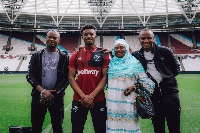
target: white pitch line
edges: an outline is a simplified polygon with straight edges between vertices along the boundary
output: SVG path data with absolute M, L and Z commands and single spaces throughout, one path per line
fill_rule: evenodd
M 49 133 L 52 128 L 52 124 L 48 125 L 42 133 Z M 70 109 L 72 104 L 70 104 L 64 109 L 64 113 Z

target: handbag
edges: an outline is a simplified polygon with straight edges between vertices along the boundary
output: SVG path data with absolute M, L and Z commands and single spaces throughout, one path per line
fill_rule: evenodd
M 154 114 L 154 110 L 152 102 L 150 97 L 147 93 L 146 91 L 148 91 L 139 83 L 134 84 L 136 85 L 136 89 L 135 91 L 137 95 L 135 98 L 135 104 L 136 104 L 135 106 L 137 110 L 138 115 L 143 119 L 147 119 L 151 118 Z

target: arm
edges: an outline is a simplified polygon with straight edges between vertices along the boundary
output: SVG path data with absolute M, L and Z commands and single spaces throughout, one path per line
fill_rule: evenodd
M 84 99 L 85 95 L 79 86 L 76 80 L 75 81 L 76 73 L 76 69 L 70 68 L 69 69 L 69 77 L 68 75 L 69 82 L 71 86 L 75 93 L 76 93 L 81 97 L 80 101 L 82 101 Z
M 71 86 L 71 87 L 74 91 L 74 92 L 78 94 L 81 98 L 79 101 L 80 101 L 82 105 L 88 108 L 92 108 L 94 106 L 93 99 L 95 99 L 90 96 L 92 95 L 85 95 L 79 86 L 76 80 L 75 79 L 76 73 L 76 69 L 70 68 L 69 69 L 69 77 L 68 75 L 69 82 Z
M 90 96 L 94 98 L 99 92 L 103 90 L 107 82 L 107 72 L 108 68 L 102 68 L 102 79 L 101 80 L 95 89 L 90 95 Z
M 165 54 L 166 52 L 165 56 L 167 60 L 168 63 L 167 64 L 169 65 L 174 76 L 177 76 L 179 74 L 180 70 L 180 64 L 179 64 L 171 50 L 170 50 L 166 48 L 166 50 Z
M 102 77 L 100 81 L 94 90 L 90 95 L 86 95 L 84 99 L 84 101 L 82 101 L 82 103 L 84 106 L 92 108 L 94 104 L 93 102 L 94 98 L 99 92 L 103 90 L 107 82 L 107 76 L 108 66 L 110 61 L 109 56 L 108 54 L 105 54 L 104 60 L 102 66 Z
M 107 72 L 108 68 L 102 68 L 102 78 L 93 92 L 89 95 L 85 95 L 84 99 L 81 101 L 81 104 L 89 108 L 93 108 L 94 104 L 93 102 L 94 98 L 99 92 L 103 90 L 107 82 Z
M 75 50 L 72 54 L 72 55 L 69 62 L 69 67 L 68 65 L 69 69 L 69 73 L 68 78 L 70 85 L 74 92 L 78 94 L 81 98 L 80 101 L 82 101 L 84 99 L 85 95 L 79 86 L 76 80 L 75 80 L 77 69 L 77 53 Z
M 28 71 L 26 77 L 27 80 L 31 85 L 35 91 L 33 91 L 32 94 L 33 96 L 33 92 L 34 94 L 36 90 L 37 91 L 40 93 L 43 92 L 42 95 L 45 99 L 47 101 L 49 101 L 53 99 L 55 97 L 50 93 L 56 91 L 54 90 L 44 90 L 44 88 L 40 85 L 40 81 L 39 80 L 41 76 L 40 73 L 39 62 L 40 62 L 39 58 L 40 60 L 38 53 L 36 53 L 32 55 L 31 58 L 30 63 L 29 61 Z
M 153 93 L 155 87 L 155 83 L 145 74 L 147 73 L 140 73 L 138 76 L 138 81 L 137 79 L 138 83 L 140 83 L 141 84 L 148 95 L 151 96 Z
M 142 84 L 142 86 L 148 95 L 149 93 L 150 97 L 153 93 L 155 87 L 155 83 L 149 78 L 145 72 L 145 71 L 142 65 L 139 61 L 138 59 L 138 67 L 142 69 L 138 69 L 137 76 L 136 77 L 138 84 L 139 82 L 141 86 Z
M 64 54 L 66 55 L 62 55 L 62 58 L 59 62 L 59 67 L 60 65 L 59 69 L 58 73 L 59 72 L 58 76 L 59 74 L 59 77 L 57 77 L 57 82 L 55 87 L 57 95 L 58 94 L 63 94 L 69 83 L 68 80 L 69 69 L 68 68 L 69 62 L 69 58 L 68 54 Z
M 109 63 L 110 63 L 109 54 L 105 54 L 104 60 L 102 66 L 102 76 L 101 80 L 95 89 L 91 94 L 92 97 L 94 97 L 101 91 L 102 91 L 107 83 L 108 78 L 107 74 Z
M 145 89 L 145 90 L 150 96 L 153 92 L 155 87 L 155 83 L 149 78 L 148 77 L 146 74 L 146 73 L 143 72 L 141 73 L 136 76 L 137 78 L 136 77 L 137 82 L 135 83 L 138 83 L 142 85 Z M 129 87 L 125 89 L 124 94 L 126 96 L 131 95 L 129 94 L 133 91 L 136 91 L 136 84 L 135 84 L 131 86 L 129 86 Z
M 155 83 L 148 77 L 143 68 L 140 62 L 138 61 L 137 65 L 134 67 L 136 68 L 134 74 L 135 72 L 135 77 L 136 83 L 137 83 L 141 84 L 146 92 L 150 95 L 153 93 L 155 87 Z M 124 94 L 126 96 L 130 94 L 133 90 L 135 91 L 137 87 L 136 88 L 136 84 L 133 85 L 125 89 Z
M 136 90 L 136 86 L 134 85 L 133 85 L 129 87 L 124 90 L 124 95 L 126 96 L 130 95 L 131 92 Z
M 27 80 L 33 88 L 33 89 L 37 89 L 36 88 L 39 84 L 38 77 L 37 76 L 39 69 L 36 69 L 39 67 L 35 65 L 38 65 L 38 58 L 39 58 L 36 53 L 32 55 L 31 58 L 30 63 L 29 61 L 28 69 L 26 77 Z

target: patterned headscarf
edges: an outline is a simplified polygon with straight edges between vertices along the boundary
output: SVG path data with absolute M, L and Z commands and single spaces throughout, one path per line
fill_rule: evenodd
M 112 53 L 114 56 L 111 60 L 109 65 L 108 74 L 108 79 L 119 77 L 125 77 L 129 78 L 140 73 L 144 73 L 144 70 L 140 62 L 134 57 L 130 54 L 129 50 L 129 46 L 125 40 L 123 39 L 119 39 L 117 40 L 116 40 L 114 45 L 112 49 Z M 126 49 L 126 51 L 124 57 L 120 58 L 117 57 L 115 53 L 114 48 L 119 43 L 124 45 Z

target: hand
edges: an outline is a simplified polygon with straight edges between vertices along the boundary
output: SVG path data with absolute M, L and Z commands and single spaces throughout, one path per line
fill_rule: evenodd
M 80 95 L 81 99 L 79 100 L 81 103 L 84 99 L 86 95 L 84 93 L 81 97 Z
M 124 94 L 126 96 L 130 95 L 131 92 L 136 90 L 136 86 L 134 85 L 132 86 L 131 86 L 125 89 Z
M 78 52 L 84 47 L 84 45 L 80 45 L 78 48 L 74 48 L 75 51 Z
M 47 103 L 54 99 L 54 95 L 51 93 L 56 92 L 56 90 L 47 90 L 42 93 L 42 97 L 43 97 L 45 102 L 47 102 Z
M 110 54 L 111 52 L 111 50 L 105 49 L 107 48 L 97 47 L 101 49 L 100 51 L 102 51 L 107 54 L 107 53 Z
M 85 95 L 84 99 L 81 101 L 81 104 L 86 107 L 89 108 L 93 108 L 94 104 L 93 101 L 93 97 L 92 99 L 90 95 Z

